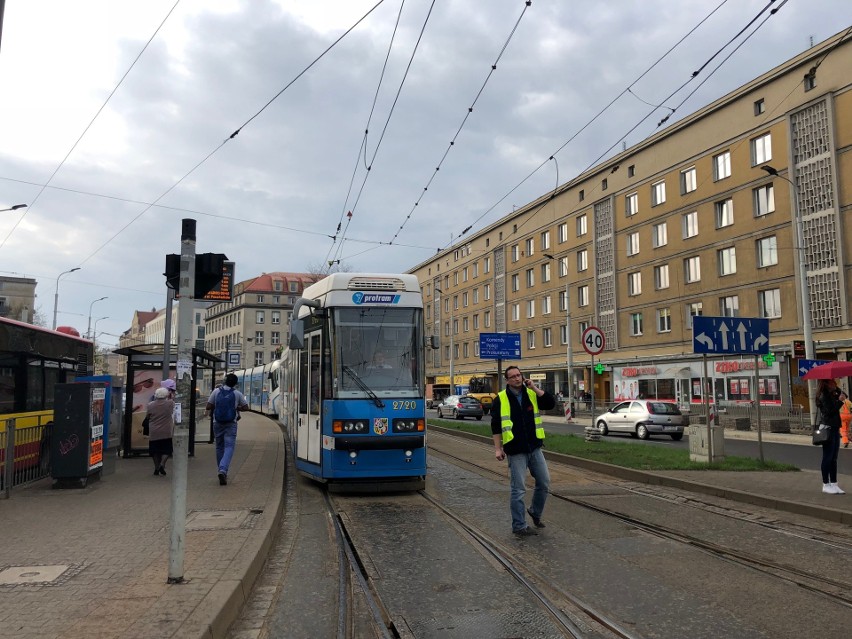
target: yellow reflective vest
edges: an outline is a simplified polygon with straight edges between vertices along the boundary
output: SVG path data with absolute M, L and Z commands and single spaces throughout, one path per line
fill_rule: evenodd
M 514 438 L 512 431 L 511 408 L 510 399 L 505 388 L 497 394 L 500 401 L 501 421 L 501 432 L 502 444 L 505 445 Z M 537 439 L 544 440 L 545 434 L 538 406 L 538 397 L 533 390 L 526 388 L 526 391 L 532 403 L 535 428 L 535 434 Z

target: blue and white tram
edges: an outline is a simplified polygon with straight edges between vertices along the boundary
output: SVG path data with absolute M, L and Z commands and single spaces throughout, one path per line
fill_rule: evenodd
M 278 385 L 279 378 L 278 371 L 280 360 L 275 360 L 269 363 L 242 370 L 233 371 L 238 377 L 238 388 L 244 395 L 249 406 L 249 410 L 270 416 L 277 417 L 279 400 Z
M 335 273 L 306 288 L 294 307 L 290 327 L 290 347 L 283 353 L 279 370 L 281 398 L 279 417 L 291 436 L 298 472 L 317 480 L 348 489 L 417 489 L 425 486 L 426 450 L 424 335 L 421 291 L 414 275 Z

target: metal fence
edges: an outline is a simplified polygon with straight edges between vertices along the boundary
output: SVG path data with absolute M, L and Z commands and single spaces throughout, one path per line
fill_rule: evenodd
M 0 434 L 0 492 L 5 498 L 9 497 L 11 488 L 36 481 L 50 476 L 50 439 L 52 431 L 52 423 L 16 428 L 16 419 L 5 419 L 5 428 Z M 13 463 L 6 462 L 13 459 Z
M 760 404 L 760 416 L 761 424 L 767 430 L 777 428 L 783 433 L 785 421 L 790 431 L 801 432 L 810 432 L 809 415 L 800 404 Z M 717 421 L 723 421 L 730 419 L 748 419 L 751 428 L 756 428 L 758 416 L 757 407 L 754 402 L 729 402 L 723 401 L 718 403 Z

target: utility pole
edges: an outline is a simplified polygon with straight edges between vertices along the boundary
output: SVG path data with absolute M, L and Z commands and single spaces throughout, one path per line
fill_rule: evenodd
M 168 584 L 183 583 L 186 526 L 187 478 L 188 473 L 189 407 L 191 400 L 191 382 L 193 335 L 193 298 L 195 290 L 196 220 L 182 219 L 180 266 L 177 347 L 177 373 L 176 422 L 173 437 L 174 448 L 173 479 L 171 496 L 170 533 Z M 183 411 L 184 404 L 188 410 Z

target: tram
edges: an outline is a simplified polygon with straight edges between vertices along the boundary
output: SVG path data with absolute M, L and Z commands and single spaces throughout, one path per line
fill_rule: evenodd
M 290 344 L 281 356 L 279 368 L 279 420 L 290 433 L 298 472 L 329 485 L 329 489 L 359 490 L 418 489 L 425 485 L 426 465 L 425 374 L 424 363 L 425 343 L 421 292 L 416 276 L 406 274 L 334 273 L 307 288 L 295 303 L 290 325 Z
M 269 363 L 242 370 L 233 371 L 238 379 L 238 388 L 244 395 L 251 411 L 277 418 L 279 398 L 278 386 L 279 378 L 278 371 L 280 364 L 280 360 L 275 360 Z
M 54 389 L 56 384 L 72 382 L 79 376 L 85 376 L 94 359 L 94 342 L 69 333 L 50 330 L 22 322 L 0 317 L 0 441 L 5 442 L 7 420 L 13 419 L 16 430 L 14 460 L 14 472 L 47 466 L 49 459 L 49 425 L 53 423 Z M 0 446 L 0 478 L 6 461 L 4 446 Z

